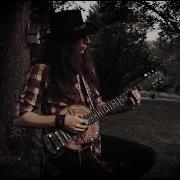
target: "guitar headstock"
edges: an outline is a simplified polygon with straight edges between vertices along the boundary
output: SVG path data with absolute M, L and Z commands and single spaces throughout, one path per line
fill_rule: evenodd
M 163 82 L 164 75 L 163 74 L 161 71 L 157 71 L 151 70 L 150 71 L 144 74 L 144 77 L 145 79 L 141 84 L 142 89 L 149 89 L 154 88 L 152 89 L 162 86 Z

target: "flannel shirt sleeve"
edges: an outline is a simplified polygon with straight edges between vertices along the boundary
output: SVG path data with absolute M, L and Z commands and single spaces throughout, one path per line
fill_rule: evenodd
M 30 68 L 30 70 L 26 78 L 26 81 L 24 87 L 23 92 L 19 97 L 19 101 L 17 105 L 16 114 L 17 117 L 20 116 L 26 112 L 31 111 L 33 111 L 37 109 L 37 105 L 39 102 L 41 97 L 42 91 L 42 89 L 45 84 L 45 75 L 47 71 L 47 66 L 43 64 L 36 64 Z

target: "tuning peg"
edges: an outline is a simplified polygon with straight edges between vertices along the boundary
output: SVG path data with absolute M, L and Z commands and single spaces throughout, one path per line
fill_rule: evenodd
M 146 73 L 145 72 L 144 77 L 147 77 L 149 75 Z

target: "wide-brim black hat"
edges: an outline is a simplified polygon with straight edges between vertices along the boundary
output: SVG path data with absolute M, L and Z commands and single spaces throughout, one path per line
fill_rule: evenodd
M 46 38 L 61 38 L 67 36 L 79 35 L 84 34 L 88 35 L 95 34 L 98 32 L 98 28 L 92 24 L 87 22 L 84 22 L 82 18 L 81 11 L 79 10 L 65 10 L 67 11 L 63 11 L 55 13 L 51 16 L 50 17 L 49 28 L 50 32 L 46 35 Z

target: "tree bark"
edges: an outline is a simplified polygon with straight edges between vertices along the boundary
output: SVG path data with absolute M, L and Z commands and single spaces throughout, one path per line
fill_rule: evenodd
M 0 142 L 3 142 L 7 144 L 10 138 L 11 134 L 12 120 L 15 114 L 16 108 L 17 99 L 19 92 L 22 88 L 26 77 L 27 71 L 29 70 L 30 62 L 30 55 L 29 48 L 27 44 L 26 39 L 27 28 L 30 21 L 30 1 L 24 0 L 18 1 L 4 1 L 0 6 L 0 41 L 1 45 L 0 66 L 0 122 Z

